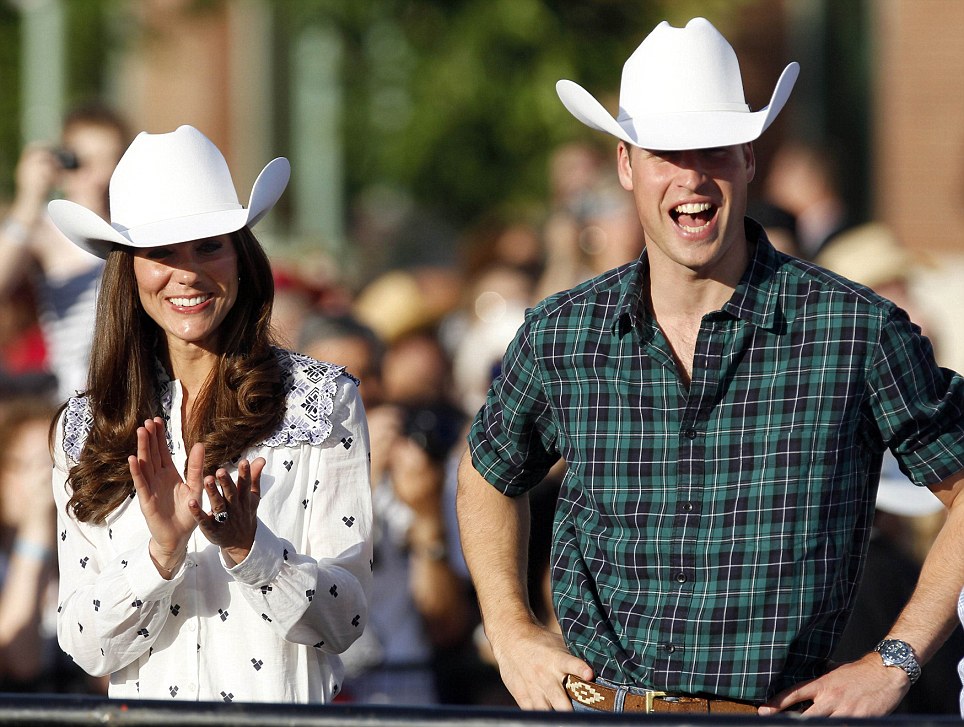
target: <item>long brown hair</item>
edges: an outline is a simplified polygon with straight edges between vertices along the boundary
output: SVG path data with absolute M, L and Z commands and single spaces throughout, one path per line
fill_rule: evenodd
M 141 306 L 133 269 L 133 250 L 118 246 L 108 254 L 99 293 L 86 396 L 94 420 L 78 462 L 69 472 L 68 484 L 72 491 L 68 506 L 80 522 L 100 522 L 134 492 L 126 457 L 136 452 L 136 429 L 146 420 L 160 413 L 155 369 L 162 332 Z M 238 257 L 239 289 L 238 298 L 219 329 L 219 360 L 194 403 L 191 421 L 186 423 L 184 437 L 188 452 L 196 441 L 205 444 L 205 473 L 213 471 L 239 457 L 248 448 L 273 432 L 283 417 L 281 372 L 273 352 L 270 324 L 274 287 L 269 260 L 253 233 L 246 227 L 229 235 Z

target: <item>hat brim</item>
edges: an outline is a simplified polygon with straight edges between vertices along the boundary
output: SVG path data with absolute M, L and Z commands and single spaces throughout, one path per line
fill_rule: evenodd
M 768 105 L 756 112 L 723 110 L 654 113 L 618 121 L 587 91 L 573 81 L 561 80 L 556 84 L 556 91 L 565 108 L 578 120 L 589 127 L 612 135 L 625 142 L 642 148 L 667 151 L 727 146 L 749 142 L 758 138 L 775 119 L 786 103 L 799 74 L 799 64 L 791 62 L 784 70 L 777 82 Z
M 136 248 L 149 248 L 206 238 L 236 231 L 245 226 L 252 227 L 277 203 L 290 178 L 290 165 L 287 159 L 280 157 L 269 162 L 261 172 L 253 185 L 247 209 L 241 207 L 170 219 L 126 229 L 109 223 L 87 208 L 68 200 L 54 200 L 49 203 L 48 212 L 52 221 L 61 232 L 77 246 L 98 257 L 105 258 L 116 244 Z

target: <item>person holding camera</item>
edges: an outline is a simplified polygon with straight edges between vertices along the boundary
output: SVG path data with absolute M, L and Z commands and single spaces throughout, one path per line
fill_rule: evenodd
M 60 148 L 31 144 L 23 150 L 15 172 L 15 196 L 6 216 L 0 224 L 0 297 L 6 299 L 36 270 L 33 280 L 39 302 L 38 315 L 46 349 L 47 365 L 56 378 L 58 400 L 65 400 L 84 387 L 94 317 L 95 289 L 100 278 L 103 262 L 69 242 L 50 222 L 46 214 L 46 204 L 54 196 L 61 196 L 94 211 L 103 218 L 108 218 L 108 186 L 111 175 L 129 140 L 129 133 L 123 120 L 112 110 L 99 106 L 86 106 L 72 112 L 65 118 Z
M 306 317 L 298 334 L 300 352 L 342 365 L 359 380 L 372 440 L 371 467 L 374 520 L 374 551 L 372 603 L 368 628 L 342 656 L 346 669 L 345 687 L 340 698 L 350 702 L 424 706 L 456 700 L 440 658 L 458 649 L 470 633 L 472 618 L 468 585 L 453 561 L 459 554 L 453 553 L 444 497 L 445 460 L 453 441 L 460 434 L 462 420 L 456 421 L 441 392 L 448 380 L 448 365 L 433 334 L 418 331 L 388 342 L 352 315 L 328 315 L 317 310 Z

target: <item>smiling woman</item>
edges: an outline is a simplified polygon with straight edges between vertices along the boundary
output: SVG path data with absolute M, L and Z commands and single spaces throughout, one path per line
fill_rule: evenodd
M 281 196 L 290 175 L 287 159 L 273 159 L 255 182 L 247 209 L 240 205 L 221 152 L 195 128 L 184 126 L 169 134 L 139 134 L 110 178 L 111 225 L 69 201 L 50 203 L 53 222 L 77 245 L 106 259 L 86 393 L 69 400 L 59 416 L 54 439 L 54 493 L 58 506 L 60 581 L 58 636 L 62 648 L 89 674 L 110 676 L 111 697 L 190 700 L 326 702 L 341 688 L 342 668 L 336 656 L 361 635 L 367 618 L 372 558 L 368 431 L 355 380 L 336 366 L 276 348 L 269 329 L 274 288 L 269 261 L 251 229 Z
M 141 304 L 145 311 L 166 334 L 168 346 L 196 346 L 209 351 L 216 351 L 216 333 L 235 302 L 238 292 L 237 258 L 234 243 L 228 234 L 211 238 L 142 250 L 135 254 L 133 266 Z

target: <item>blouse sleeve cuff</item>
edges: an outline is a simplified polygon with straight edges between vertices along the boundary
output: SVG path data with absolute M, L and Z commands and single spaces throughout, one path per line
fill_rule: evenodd
M 148 545 L 149 541 L 145 541 L 141 546 L 133 549 L 122 555 L 120 563 L 132 591 L 138 598 L 144 601 L 157 601 L 171 596 L 178 584 L 183 578 L 184 573 L 189 564 L 189 559 L 185 558 L 170 580 L 164 579 L 158 571 L 151 557 Z
M 254 587 L 259 587 L 273 581 L 277 576 L 288 553 L 285 543 L 280 539 L 259 519 L 253 544 L 246 558 L 240 563 L 232 567 L 225 566 L 226 570 L 238 582 Z

